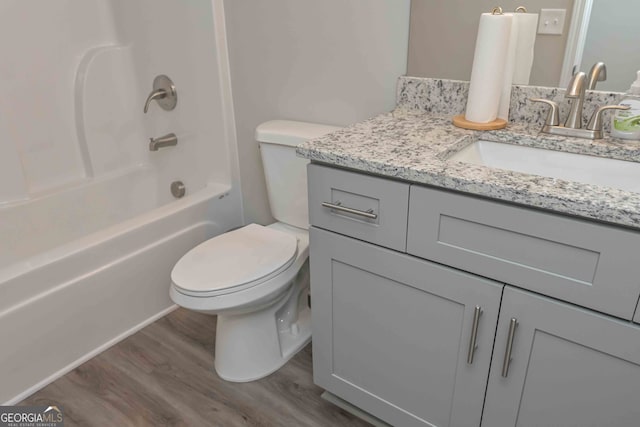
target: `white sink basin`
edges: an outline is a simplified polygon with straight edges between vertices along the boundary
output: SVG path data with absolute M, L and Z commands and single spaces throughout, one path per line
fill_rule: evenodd
M 640 163 L 556 151 L 488 141 L 479 140 L 461 150 L 449 158 L 450 161 L 457 161 L 501 169 L 584 183 L 592 184 L 640 193 Z

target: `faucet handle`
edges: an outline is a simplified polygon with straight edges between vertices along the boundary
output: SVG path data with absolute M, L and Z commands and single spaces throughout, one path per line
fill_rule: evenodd
M 143 110 L 145 114 L 147 113 L 151 102 L 155 100 L 161 108 L 167 111 L 173 110 L 176 106 L 177 102 L 177 91 L 175 86 L 171 79 L 165 75 L 160 75 L 155 77 L 152 91 L 146 100 Z
M 550 106 L 550 108 L 545 122 L 545 126 L 559 126 L 560 122 L 559 117 L 559 108 L 558 103 L 550 100 L 538 98 L 530 98 L 529 100 L 533 102 L 537 102 L 544 103 Z
M 602 131 L 603 127 L 602 116 L 603 112 L 609 110 L 629 110 L 630 108 L 629 106 L 619 105 L 609 105 L 605 106 L 602 106 L 597 109 L 592 116 L 587 126 L 587 130 L 596 131 Z
M 155 100 L 166 98 L 167 94 L 166 90 L 162 89 L 158 89 L 156 90 L 151 92 L 151 93 L 147 98 L 144 107 L 143 112 L 146 114 L 148 111 L 151 102 Z

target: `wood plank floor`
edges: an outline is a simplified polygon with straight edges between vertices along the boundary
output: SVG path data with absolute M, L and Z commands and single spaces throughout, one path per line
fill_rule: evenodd
M 65 416 L 65 426 L 330 426 L 346 426 L 363 427 L 369 425 L 320 398 L 322 390 L 312 383 L 311 345 L 306 347 L 279 371 L 262 380 L 243 384 L 224 382 L 213 371 L 213 357 L 215 330 L 215 317 L 178 309 L 92 359 L 22 402 L 25 405 L 62 405 Z

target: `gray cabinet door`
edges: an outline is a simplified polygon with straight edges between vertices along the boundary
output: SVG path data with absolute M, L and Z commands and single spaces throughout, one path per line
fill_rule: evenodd
M 640 327 L 628 322 L 621 321 L 530 293 L 506 287 L 504 293 L 482 424 L 487 427 L 536 426 L 587 427 L 611 426 L 630 427 L 640 425 Z M 510 319 L 517 319 L 512 351 L 512 359 L 506 379 L 502 373 Z
M 398 426 L 479 426 L 503 285 L 426 261 L 312 227 L 310 231 L 310 251 L 314 377 L 317 384 L 388 423 Z M 467 363 L 476 307 L 482 307 L 483 313 L 479 318 L 475 353 L 472 365 Z

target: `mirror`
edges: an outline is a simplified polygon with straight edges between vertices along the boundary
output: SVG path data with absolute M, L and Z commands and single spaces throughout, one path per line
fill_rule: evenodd
M 596 90 L 625 92 L 636 77 L 636 73 L 640 68 L 640 32 L 637 28 L 640 17 L 640 0 L 495 0 L 412 0 L 409 46 L 408 75 L 413 76 L 466 80 L 470 78 L 480 13 L 491 11 L 499 3 L 506 12 L 514 11 L 518 6 L 525 6 L 530 13 L 540 13 L 540 9 L 566 9 L 563 35 L 537 35 L 530 85 L 566 87 L 574 69 L 587 72 L 595 62 L 604 61 L 607 67 L 607 80 L 598 83 Z

